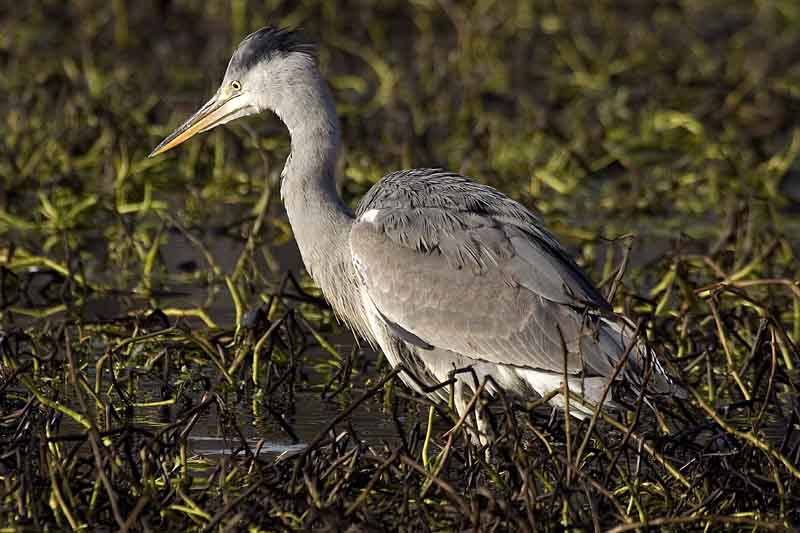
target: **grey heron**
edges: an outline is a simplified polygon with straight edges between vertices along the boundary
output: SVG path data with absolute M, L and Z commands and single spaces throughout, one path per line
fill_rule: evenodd
M 581 395 L 587 403 L 576 402 L 570 412 L 579 418 L 591 414 L 612 376 L 655 394 L 681 394 L 681 389 L 662 368 L 653 352 L 636 338 L 631 320 L 613 313 L 613 308 L 534 213 L 495 189 L 449 171 L 427 168 L 388 173 L 369 190 L 354 212 L 339 197 L 335 183 L 335 164 L 340 147 L 340 128 L 331 93 L 318 68 L 315 47 L 294 31 L 267 27 L 248 35 L 235 50 L 216 94 L 151 152 L 150 158 L 171 149 L 197 134 L 247 115 L 273 111 L 291 133 L 291 151 L 281 174 L 281 195 L 305 266 L 336 313 L 355 333 L 381 349 L 393 367 L 401 363 L 415 376 L 401 374 L 407 385 L 418 391 L 448 380 L 455 369 L 471 368 L 472 374 L 456 374 L 454 388 L 455 407 L 462 416 L 478 382 L 490 377 L 488 392 L 498 389 L 525 397 L 561 389 L 565 377 L 570 390 Z M 627 347 L 628 355 L 622 372 L 614 372 Z M 440 390 L 431 396 L 445 400 L 450 393 Z M 563 395 L 556 395 L 551 402 L 563 406 Z M 477 427 L 485 429 L 485 421 L 479 417 Z

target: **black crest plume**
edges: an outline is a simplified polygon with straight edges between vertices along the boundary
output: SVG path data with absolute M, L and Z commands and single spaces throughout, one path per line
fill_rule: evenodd
M 249 70 L 262 61 L 267 61 L 278 55 L 283 55 L 295 52 L 302 53 L 315 57 L 316 51 L 316 46 L 303 37 L 299 31 L 268 26 L 256 31 L 244 38 L 232 56 L 229 68 L 242 72 Z

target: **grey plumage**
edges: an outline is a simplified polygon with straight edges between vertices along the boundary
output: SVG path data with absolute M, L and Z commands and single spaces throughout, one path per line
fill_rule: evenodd
M 658 394 L 680 394 L 681 388 L 675 385 L 648 347 L 633 338 L 634 328 L 628 319 L 615 315 L 607 301 L 535 215 L 499 191 L 454 173 L 438 169 L 415 169 L 388 174 L 372 187 L 353 214 L 336 193 L 334 170 L 340 142 L 338 121 L 329 89 L 319 73 L 312 47 L 291 31 L 265 28 L 247 37 L 233 55 L 218 93 L 193 117 L 157 147 L 151 155 L 164 152 L 195 134 L 242 116 L 272 110 L 284 121 L 291 135 L 291 154 L 282 173 L 281 193 L 304 263 L 339 317 L 359 335 L 381 348 L 393 365 L 402 363 L 415 373 L 416 381 L 403 374 L 410 387 L 420 390 L 416 382 L 431 385 L 446 380 L 450 371 L 470 366 L 479 378 L 490 376 L 504 390 L 522 395 L 543 394 L 560 386 L 566 371 L 571 389 L 595 403 L 628 345 L 636 343 L 620 377 L 635 387 L 642 387 L 646 367 L 653 370 L 646 390 Z M 460 374 L 456 386 L 456 407 L 462 412 L 474 383 L 471 375 Z M 573 413 L 584 417 L 591 409 L 579 406 Z
M 375 185 L 359 205 L 350 238 L 350 246 L 363 288 L 393 335 L 408 344 L 410 338 L 396 333 L 398 329 L 421 342 L 410 342 L 418 348 L 433 347 L 462 355 L 466 362 L 480 362 L 560 375 L 565 367 L 561 335 L 567 344 L 567 373 L 584 378 L 611 376 L 618 359 L 632 339 L 633 328 L 620 317 L 614 317 L 609 305 L 554 238 L 531 212 L 492 188 L 470 180 L 462 176 L 437 169 L 418 169 L 389 174 Z M 634 352 L 624 374 L 634 384 L 640 384 L 644 359 L 652 357 L 643 345 Z M 655 372 L 649 390 L 666 394 L 672 389 L 665 373 Z M 423 352 L 418 355 L 424 360 L 431 357 Z

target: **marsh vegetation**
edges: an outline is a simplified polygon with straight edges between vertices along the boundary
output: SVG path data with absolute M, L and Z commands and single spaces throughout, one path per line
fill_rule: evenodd
M 572 530 L 719 529 L 758 531 L 800 528 L 800 162 L 800 8 L 795 1 L 412 1 L 153 0 L 149 2 L 41 0 L 0 7 L 0 445 L 0 527 L 13 531 L 77 529 L 170 530 Z M 471 443 L 463 419 L 404 388 L 384 359 L 339 325 L 302 268 L 278 195 L 278 177 L 288 152 L 288 137 L 275 117 L 254 118 L 213 132 L 160 159 L 146 159 L 150 149 L 215 90 L 233 46 L 248 32 L 267 24 L 298 27 L 320 43 L 320 61 L 334 90 L 343 128 L 342 193 L 353 204 L 383 173 L 400 168 L 441 165 L 474 177 L 535 208 L 619 309 L 635 319 L 668 366 L 691 390 L 687 402 L 667 402 L 654 413 L 638 398 L 628 411 L 571 422 L 534 398 L 523 404 L 481 395 L 474 402 L 491 410 L 496 437 L 488 454 Z

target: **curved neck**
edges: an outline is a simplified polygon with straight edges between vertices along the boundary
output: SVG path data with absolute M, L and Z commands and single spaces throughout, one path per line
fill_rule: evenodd
M 291 152 L 282 172 L 281 194 L 306 267 L 315 279 L 335 245 L 346 245 L 352 218 L 350 211 L 344 204 L 336 191 L 335 168 L 340 146 L 340 137 L 338 121 L 330 92 L 323 80 L 316 78 L 315 83 L 302 84 L 281 100 L 275 111 L 287 127 L 291 136 Z
M 353 329 L 362 334 L 368 333 L 360 306 L 360 299 L 349 246 L 349 235 L 353 222 L 353 214 L 339 196 L 336 189 L 335 168 L 340 146 L 339 125 L 331 93 L 323 79 L 317 78 L 316 82 L 298 86 L 276 108 L 276 113 L 288 128 L 291 136 L 291 152 L 282 172 L 281 194 L 305 267 L 339 316 L 345 319 Z
M 292 92 L 281 97 L 275 108 L 275 112 L 288 128 L 291 138 L 291 152 L 282 173 L 281 193 L 285 201 L 310 200 L 309 194 L 344 214 L 347 210 L 336 192 L 335 168 L 340 146 L 340 137 L 339 124 L 332 97 L 326 83 L 318 77 L 312 77 L 308 83 L 292 88 Z

